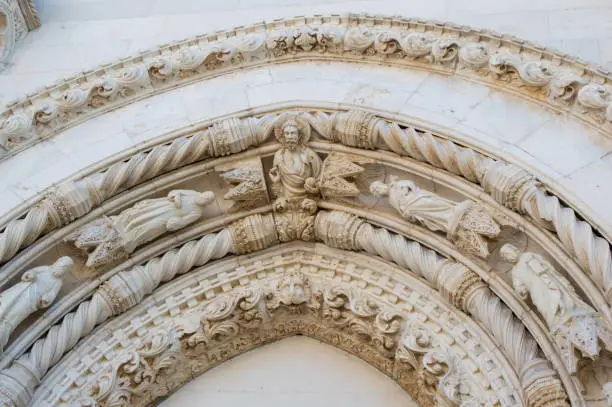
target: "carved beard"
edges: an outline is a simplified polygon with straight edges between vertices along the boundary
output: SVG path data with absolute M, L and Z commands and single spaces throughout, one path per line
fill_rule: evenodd
M 298 144 L 297 140 L 293 141 L 294 140 L 286 140 L 286 146 L 289 151 L 295 151 L 297 148 Z

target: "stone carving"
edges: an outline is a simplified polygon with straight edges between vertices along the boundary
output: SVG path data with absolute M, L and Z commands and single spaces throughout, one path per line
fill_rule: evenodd
M 275 117 L 265 116 L 258 119 L 248 118 L 241 120 L 230 118 L 181 137 L 168 144 L 158 145 L 149 151 L 137 154 L 126 160 L 121 160 L 102 171 L 76 180 L 63 183 L 47 193 L 45 197 L 22 217 L 9 221 L 4 230 L 0 235 L 0 263 L 10 259 L 23 247 L 33 242 L 44 233 L 58 228 L 86 214 L 107 199 L 126 189 L 159 175 L 207 157 L 236 153 L 254 145 L 260 144 L 269 138 L 272 128 L 268 125 Z
M 73 263 L 69 257 L 62 257 L 50 266 L 41 266 L 26 271 L 22 276 L 21 281 L 10 288 L 0 293 L 0 356 L 12 332 L 23 320 L 36 311 L 49 307 L 57 296 L 62 286 L 62 277 L 69 270 Z
M 600 340 L 608 350 L 612 347 L 612 336 L 598 313 L 581 299 L 569 281 L 559 274 L 550 263 L 538 254 L 528 252 L 521 254 L 519 250 L 510 244 L 505 244 L 500 250 L 502 257 L 506 260 L 515 264 L 512 270 L 512 279 L 514 290 L 524 300 L 530 298 L 550 329 L 550 333 L 564 354 L 567 366 L 571 373 L 576 373 L 578 361 L 574 352 L 579 351 L 583 357 L 596 358 L 600 352 Z
M 165 386 L 158 378 L 172 368 L 174 374 L 188 376 L 189 372 L 182 372 L 176 368 L 181 360 L 181 346 L 173 329 L 160 329 L 143 338 L 142 342 L 133 349 L 127 350 L 113 357 L 111 363 L 96 371 L 89 387 L 85 389 L 81 388 L 70 401 L 71 405 L 88 406 L 105 406 L 130 407 L 132 399 L 146 394 L 153 399 L 164 394 Z
M 406 128 L 392 122 L 388 122 L 362 111 L 349 111 L 328 115 L 324 113 L 301 113 L 322 137 L 354 146 L 352 141 L 360 132 L 350 133 L 348 128 L 364 129 L 364 139 L 369 147 L 387 148 L 397 153 L 445 170 L 482 185 L 484 189 L 500 203 L 520 213 L 528 215 L 535 221 L 557 233 L 561 242 L 610 299 L 612 291 L 612 253 L 608 242 L 596 234 L 591 226 L 585 222 L 571 209 L 537 183 L 531 175 L 516 166 L 493 160 L 467 148 L 461 147 L 450 141 L 410 127 Z M 150 151 L 138 154 L 82 179 L 62 183 L 45 198 L 19 218 L 11 220 L 0 234 L 0 261 L 10 260 L 19 249 L 31 243 L 43 234 L 82 216 L 105 200 L 123 190 L 155 176 L 203 158 L 228 152 L 236 152 L 265 141 L 272 132 L 276 116 L 270 115 L 256 119 L 250 118 L 239 120 L 229 119 L 222 125 L 205 129 L 177 139 L 171 143 L 157 146 Z M 214 140 L 229 140 L 229 134 L 234 138 L 228 143 Z M 334 125 L 341 119 L 345 121 L 345 125 Z M 12 274 L 0 276 L 3 282 Z
M 370 190 L 375 197 L 379 198 L 388 196 L 390 205 L 397 210 L 401 216 L 413 222 L 419 223 L 433 231 L 441 231 L 446 233 L 448 238 L 455 243 L 457 247 L 477 256 L 486 258 L 489 254 L 486 238 L 495 238 L 500 232 L 500 227 L 492 217 L 482 208 L 470 201 L 458 203 L 448 200 L 437 195 L 419 188 L 410 180 L 400 180 L 396 177 L 391 177 L 388 185 L 378 180 L 371 184 Z
M 350 351 L 390 375 L 412 394 L 429 391 L 435 398 L 420 398 L 421 405 L 431 407 L 438 404 L 433 400 L 442 399 L 449 405 L 474 405 L 467 402 L 483 399 L 490 400 L 491 406 L 497 403 L 496 395 L 486 388 L 489 379 L 476 372 L 465 373 L 464 361 L 438 349 L 425 350 L 417 346 L 424 342 L 409 338 L 417 332 L 427 334 L 433 333 L 428 325 L 416 320 L 409 327 L 403 324 L 406 313 L 399 307 L 387 304 L 354 283 L 322 281 L 304 273 L 294 266 L 286 268 L 278 264 L 279 272 L 263 281 L 251 280 L 227 292 L 180 312 L 166 323 L 163 331 L 155 328 L 140 341 L 124 341 L 122 349 L 114 353 L 110 360 L 101 360 L 96 372 L 86 379 L 52 395 L 69 404 L 73 403 L 128 406 L 141 406 L 153 404 L 157 397 L 166 395 L 189 379 L 238 354 L 275 339 L 297 334 L 313 337 Z M 431 379 L 427 391 L 410 385 L 414 383 L 424 384 L 423 378 L 428 375 Z M 138 382 L 133 380 L 137 373 L 149 379 Z M 134 369 L 120 369 L 129 364 Z
M 202 209 L 213 201 L 215 197 L 212 192 L 200 192 L 189 190 L 172 190 L 165 198 L 146 199 L 125 210 L 118 215 L 96 220 L 75 231 L 65 240 L 73 242 L 76 247 L 84 251 L 88 257 L 86 265 L 93 268 L 114 262 L 129 255 L 138 247 L 153 240 L 166 233 L 179 230 L 199 220 L 203 214 Z
M 321 158 L 311 149 L 307 145 L 311 132 L 310 125 L 303 119 L 296 115 L 285 115 L 279 117 L 274 126 L 274 133 L 277 140 L 281 143 L 281 147 L 274 155 L 273 167 L 269 173 L 274 194 L 281 199 L 274 205 L 279 208 L 287 201 L 301 199 L 318 192 L 317 180 L 321 172 L 322 162 Z
M 20 7 L 18 3 L 21 0 L 0 0 L 0 22 L 4 23 L 0 25 L 0 71 L 2 71 L 8 63 L 11 55 L 17 42 L 23 38 L 27 34 L 28 28 Z M 2 141 L 2 126 L 0 126 L 0 144 Z
M 279 60 L 321 57 L 357 62 L 363 58 L 406 66 L 433 67 L 466 76 L 472 79 L 507 86 L 512 93 L 519 92 L 565 108 L 597 126 L 612 120 L 608 87 L 602 84 L 610 80 L 604 71 L 586 71 L 572 59 L 535 45 L 479 30 L 475 31 L 445 23 L 441 29 L 439 23 L 383 17 L 376 17 L 376 25 L 370 16 L 351 15 L 288 20 L 269 27 L 231 31 L 223 39 L 213 35 L 197 43 L 192 39 L 129 58 L 117 63 L 95 69 L 48 88 L 15 104 L 0 115 L 0 139 L 7 139 L 10 132 L 13 144 L 3 146 L 15 151 L 31 145 L 35 140 L 57 132 L 79 121 L 140 98 L 230 69 Z M 16 131 L 14 126 L 3 125 L 15 116 L 23 116 L 18 121 L 28 124 Z M 6 4 L 18 9 L 16 0 L 2 1 Z M 580 77 L 573 72 L 585 72 Z
M 489 328 L 492 334 L 499 342 L 511 359 L 522 378 L 522 384 L 530 400 L 528 405 L 550 406 L 567 406 L 566 396 L 563 386 L 547 360 L 543 359 L 537 343 L 509 308 L 471 271 L 460 263 L 446 261 L 434 252 L 424 248 L 419 244 L 381 228 L 376 228 L 367 223 L 357 222 L 354 215 L 341 215 L 336 211 L 328 212 L 322 211 L 317 215 L 316 228 L 317 237 L 333 247 L 336 241 L 341 243 L 340 248 L 363 251 L 380 256 L 401 266 L 424 278 L 440 290 L 446 298 Z M 344 239 L 330 238 L 328 232 L 342 236 Z
M 268 203 L 269 199 L 264 177 L 263 169 L 260 158 L 250 160 L 242 161 L 226 166 L 216 167 L 216 171 L 221 173 L 220 175 L 222 179 L 231 185 L 230 190 L 224 195 L 224 199 L 234 201 L 233 205 L 228 211 L 235 212 L 253 209 Z
M 92 331 L 94 327 L 114 315 L 118 315 L 137 304 L 160 284 L 207 262 L 211 259 L 237 252 L 232 236 L 243 234 L 230 232 L 233 226 L 216 234 L 208 235 L 197 241 L 189 243 L 141 266 L 117 273 L 94 294 L 92 299 L 81 304 L 75 312 L 66 316 L 60 324 L 50 330 L 46 338 L 41 339 L 33 346 L 32 351 L 20 357 L 19 361 L 0 373 L 0 388 L 13 405 L 22 406 L 27 405 L 32 389 L 52 366 L 82 337 Z M 326 236 L 328 232 L 338 231 L 347 245 L 383 256 L 439 285 L 446 281 L 459 281 L 448 277 L 448 261 L 414 243 L 408 243 L 404 237 L 392 235 L 387 231 L 374 228 L 366 223 L 345 217 L 334 216 L 334 212 L 318 212 L 315 233 L 317 237 Z M 328 298 L 334 306 L 326 314 L 324 304 L 320 312 L 331 317 L 330 322 L 347 328 L 349 333 L 380 345 L 381 357 L 393 359 L 397 342 L 393 336 L 387 337 L 386 331 L 397 334 L 398 324 L 393 322 L 395 313 L 384 312 L 376 307 L 372 309 L 368 301 L 338 300 L 338 295 L 351 298 L 351 291 L 347 289 L 321 290 L 324 299 Z M 482 295 L 483 291 L 496 298 L 485 286 L 458 303 L 476 307 L 467 309 L 479 317 L 485 326 L 489 326 L 520 371 L 530 371 L 530 367 L 524 364 L 524 360 L 538 360 L 537 345 L 518 321 L 513 320 L 511 311 L 507 310 L 510 320 L 498 320 L 498 316 L 504 314 L 504 306 L 497 298 L 497 304 L 479 299 L 472 299 L 476 294 Z M 274 293 L 264 295 L 268 304 L 274 297 L 279 307 L 306 306 L 300 315 L 310 315 L 310 302 L 305 298 L 318 291 L 307 284 L 299 273 L 290 273 L 271 287 Z M 256 225 L 263 223 L 271 224 L 272 219 L 256 215 L 248 225 L 235 228 L 254 235 L 252 241 L 261 242 L 259 248 L 263 248 L 267 244 L 274 244 L 274 240 L 258 235 L 266 229 Z M 384 333 L 372 336 L 362 329 L 360 320 L 365 317 L 377 321 Z M 545 383 L 557 390 L 560 385 L 554 374 L 538 368 L 539 376 L 546 379 Z M 333 310 L 343 307 L 359 314 L 357 319 L 345 317 Z M 532 391 L 544 400 L 551 400 L 540 393 L 541 386 Z M 492 313 L 486 318 L 481 316 L 496 307 L 502 309 Z M 236 308 L 247 312 L 253 308 L 240 306 Z M 514 325 L 512 334 L 508 336 L 507 328 Z M 463 284 L 453 283 L 453 287 L 463 287 Z M 325 222 L 333 222 L 338 224 L 325 226 Z M 526 381 L 529 386 L 533 387 L 533 381 Z M 25 365 L 29 366 L 27 370 L 20 368 Z
M 442 349 L 440 345 L 436 343 L 430 332 L 420 329 L 418 325 L 409 324 L 397 349 L 395 357 L 396 361 L 394 374 L 394 378 L 403 388 L 410 388 L 409 392 L 414 395 L 417 402 L 423 406 L 483 406 L 494 405 L 496 400 L 483 400 L 477 384 L 471 382 L 468 374 L 462 371 L 460 358 Z

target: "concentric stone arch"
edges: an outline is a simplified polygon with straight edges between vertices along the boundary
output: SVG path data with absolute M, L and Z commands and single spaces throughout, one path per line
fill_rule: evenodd
M 58 405 L 57 384 L 76 371 L 85 372 L 92 367 L 74 367 L 75 354 L 93 354 L 96 344 L 115 340 L 102 335 L 117 324 L 123 324 L 153 303 L 168 300 L 165 294 L 192 278 L 173 279 L 213 259 L 236 254 L 220 262 L 248 262 L 260 255 L 241 257 L 244 253 L 270 247 L 267 253 L 286 250 L 276 243 L 316 238 L 326 245 L 293 244 L 306 252 L 354 250 L 374 263 L 386 260 L 397 264 L 396 275 L 410 271 L 430 284 L 421 294 L 438 290 L 445 312 L 467 320 L 477 336 L 490 340 L 486 353 L 497 356 L 502 379 L 513 384 L 499 387 L 493 378 L 477 391 L 480 401 L 491 399 L 490 387 L 502 405 L 586 405 L 575 365 L 538 308 L 514 292 L 510 268 L 495 258 L 499 245 L 487 256 L 478 257 L 456 243 L 451 233 L 446 234 L 399 215 L 382 199 L 375 201 L 364 186 L 356 186 L 359 196 L 343 195 L 356 181 L 352 174 L 336 176 L 331 192 L 318 192 L 315 208 L 301 208 L 291 216 L 278 209 L 266 174 L 276 152 L 283 147 L 271 136 L 285 117 L 294 117 L 314 135 L 307 145 L 324 160 L 339 154 L 360 165 L 379 166 L 372 179 L 385 180 L 392 176 L 414 180 L 422 188 L 451 202 L 481 204 L 503 228 L 514 234 L 500 235 L 499 243 L 526 241 L 522 250 L 539 255 L 548 268 L 568 278 L 574 294 L 606 324 L 612 322 L 609 306 L 612 290 L 612 262 L 609 242 L 598 233 L 594 216 L 541 181 L 502 151 L 482 149 L 442 126 L 423 126 L 393 112 L 362 106 L 297 101 L 236 112 L 158 138 L 87 169 L 37 196 L 29 206 L 13 211 L 0 235 L 1 283 L 9 293 L 23 272 L 68 251 L 70 235 L 98 219 L 115 215 L 148 197 L 157 199 L 171 188 L 216 189 L 215 207 L 198 223 L 142 245 L 116 264 L 76 276 L 69 288 L 48 311 L 25 322 L 7 347 L 0 374 L 0 393 L 12 404 Z M 11 108 L 0 125 L 12 154 L 123 104 L 138 104 L 143 98 L 242 67 L 244 56 L 254 57 L 244 67 L 285 62 L 336 60 L 403 65 L 445 74 L 454 73 L 565 112 L 608 137 L 607 77 L 562 57 L 525 45 L 515 54 L 505 52 L 517 43 L 487 35 L 475 40 L 475 32 L 413 21 L 353 16 L 291 20 L 254 28 L 254 32 L 266 32 L 266 41 L 251 50 L 243 47 L 259 43 L 255 34 L 235 48 L 207 49 L 181 53 L 171 48 L 160 50 L 161 58 L 148 61 L 149 54 L 96 73 L 62 85 Z M 357 37 L 350 40 L 366 48 L 346 53 L 314 56 L 307 39 L 317 46 L 334 46 L 332 27 L 341 25 Z M 222 184 L 227 171 L 245 166 L 247 160 L 261 178 L 252 185 Z M 474 69 L 466 50 L 484 41 L 497 51 Z M 240 202 L 251 187 L 263 198 L 255 207 L 230 211 L 228 201 Z M 294 272 L 261 279 L 269 287 L 276 287 L 283 278 L 295 278 Z M 179 44 L 180 49 L 212 41 L 212 37 Z M 489 369 L 482 363 L 466 383 L 479 382 L 475 377 Z M 248 282 L 228 283 L 227 299 L 234 293 L 234 285 L 251 287 Z M 285 307 L 301 306 L 308 301 L 279 300 Z M 231 43 L 243 41 L 243 33 L 225 34 Z M 478 357 L 467 344 L 460 359 Z M 317 288 L 322 292 L 336 286 L 330 278 Z M 600 365 L 585 359 L 580 366 L 595 369 Z M 77 353 L 61 358 L 80 340 Z M 237 59 L 226 67 L 223 55 Z M 95 400 L 106 406 L 108 393 Z M 165 269 L 154 268 L 160 262 L 169 261 Z M 451 358 L 442 360 L 451 372 Z M 264 296 L 280 295 L 272 288 Z M 432 34 L 431 42 L 418 32 Z M 94 375 L 85 373 L 82 380 L 91 380 Z M 590 397 L 602 399 L 603 390 Z M 292 333 L 309 333 L 302 327 Z M 350 233 L 342 228 L 357 225 Z M 382 300 L 376 291 L 372 301 Z M 369 27 L 374 35 L 359 29 Z M 285 51 L 275 55 L 278 45 Z M 603 348 L 601 358 L 610 357 Z M 19 153 L 8 160 L 19 160 Z

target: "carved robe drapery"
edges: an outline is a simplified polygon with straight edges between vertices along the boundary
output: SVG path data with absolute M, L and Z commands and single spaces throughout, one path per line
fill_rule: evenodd
M 211 191 L 202 193 L 190 190 L 172 190 L 166 198 L 149 199 L 139 202 L 113 219 L 114 224 L 119 232 L 123 235 L 127 243 L 126 248 L 130 251 L 139 246 L 154 239 L 164 233 L 178 230 L 198 220 L 202 215 L 202 208 L 214 199 L 214 195 Z
M 73 241 L 76 247 L 83 250 L 88 255 L 87 266 L 92 268 L 111 263 L 130 254 L 138 247 L 149 242 L 166 233 L 176 231 L 199 220 L 203 213 L 203 208 L 214 200 L 215 196 L 212 192 L 201 192 L 190 190 L 172 190 L 167 197 L 143 200 L 118 215 L 96 220 L 80 228 L 68 237 L 66 241 Z
M 307 180 L 309 183 L 308 187 L 315 187 L 314 181 L 318 178 L 321 172 L 322 162 L 320 158 L 314 151 L 307 147 L 297 146 L 295 150 L 290 150 L 287 148 L 282 148 L 275 153 L 273 162 L 274 166 L 271 175 L 272 182 L 280 185 L 279 195 L 288 198 L 295 198 L 306 197 L 311 190 L 307 190 Z M 308 181 L 311 177 L 313 181 Z
M 69 270 L 73 263 L 70 257 L 62 257 L 52 265 L 33 268 L 23 274 L 20 282 L 0 294 L 0 355 L 12 332 L 22 321 L 37 310 L 49 307 L 57 296 L 62 286 L 62 276 Z
M 571 372 L 576 372 L 577 362 L 572 349 L 578 349 L 585 357 L 596 358 L 600 351 L 600 339 L 610 348 L 610 333 L 597 311 L 582 300 L 569 281 L 556 271 L 554 267 L 539 254 L 529 252 L 520 254 L 517 248 L 510 244 L 506 244 L 501 249 L 501 254 L 503 258 L 515 264 L 512 270 L 512 281 L 514 289 L 525 301 L 529 297 L 548 325 L 551 335 L 565 353 L 566 363 Z

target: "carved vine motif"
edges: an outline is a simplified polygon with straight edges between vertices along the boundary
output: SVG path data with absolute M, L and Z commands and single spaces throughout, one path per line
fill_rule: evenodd
M 198 46 L 191 40 L 131 58 L 113 66 L 101 68 L 35 95 L 5 111 L 0 118 L 0 138 L 4 139 L 3 146 L 14 150 L 22 148 L 36 139 L 67 127 L 87 116 L 94 116 L 112 107 L 198 77 L 206 77 L 212 71 L 226 70 L 260 62 L 312 56 L 353 60 L 369 59 L 377 62 L 384 61 L 404 65 L 432 66 L 435 70 L 452 71 L 481 80 L 502 81 L 519 90 L 565 108 L 596 124 L 607 123 L 612 119 L 610 88 L 604 84 L 608 73 L 596 72 L 580 75 L 576 73 L 584 71 L 583 66 L 554 53 L 524 42 L 517 42 L 481 31 L 474 32 L 448 24 L 443 26 L 441 35 L 440 23 L 406 20 L 351 15 L 314 18 L 294 20 L 271 24 L 266 28 L 229 33 L 220 40 L 215 36 L 199 40 Z M 552 62 L 559 58 L 567 63 L 559 65 Z
M 168 393 L 191 377 L 191 372 L 198 374 L 219 363 L 267 340 L 301 333 L 318 338 L 359 355 L 393 377 L 412 394 L 418 395 L 422 406 L 439 406 L 438 399 L 448 400 L 451 405 L 485 405 L 466 403 L 466 400 L 476 400 L 481 388 L 467 386 L 465 378 L 451 375 L 454 368 L 449 355 L 441 354 L 438 350 L 422 355 L 421 348 L 410 347 L 406 334 L 402 335 L 404 316 L 396 310 L 382 304 L 353 285 L 340 283 L 322 288 L 297 269 L 290 269 L 278 278 L 262 285 L 254 284 L 223 294 L 178 318 L 169 330 L 155 329 L 134 347 L 118 353 L 83 383 L 77 385 L 65 396 L 62 405 L 117 406 L 143 406 Z M 176 369 L 180 364 L 188 364 L 190 368 Z M 459 388 L 454 380 L 458 380 L 463 384 Z M 425 387 L 413 387 L 417 383 Z M 398 347 L 400 337 L 404 338 Z
M 150 334 L 145 338 L 134 349 L 122 351 L 99 371 L 95 372 L 85 387 L 72 390 L 73 396 L 68 396 L 69 400 L 68 404 L 72 407 L 83 406 L 94 406 L 131 407 L 137 399 L 154 400 L 158 397 L 165 395 L 167 391 L 166 379 L 174 374 L 173 380 L 180 383 L 189 377 L 189 372 L 175 368 L 184 360 L 180 343 L 173 329 L 159 330 Z

